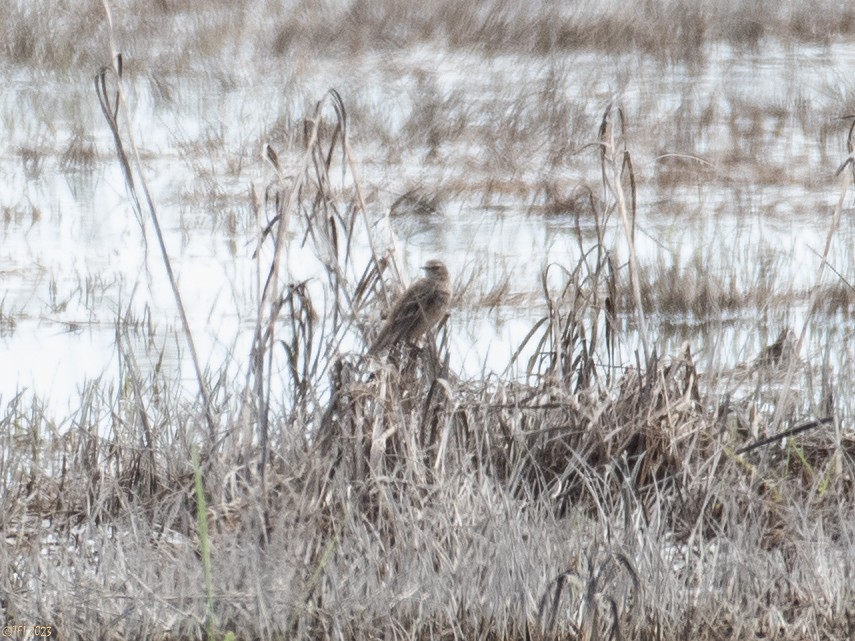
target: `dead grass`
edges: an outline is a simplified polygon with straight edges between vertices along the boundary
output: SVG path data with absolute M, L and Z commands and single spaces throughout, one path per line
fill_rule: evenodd
M 830 172 L 816 168 L 833 164 L 839 152 L 840 114 L 855 110 L 851 83 L 831 78 L 816 91 L 784 86 L 780 92 L 752 92 L 739 83 L 699 93 L 693 70 L 709 68 L 667 62 L 672 53 L 650 54 L 608 23 L 610 11 L 640 31 L 649 20 L 662 41 L 661 23 L 679 3 L 646 3 L 644 20 L 612 6 L 574 8 L 569 16 L 557 17 L 558 8 L 544 6 L 542 18 L 518 16 L 521 10 L 505 2 L 491 19 L 504 25 L 492 41 L 480 47 L 470 28 L 487 38 L 488 8 L 465 20 L 466 8 L 436 3 L 418 7 L 352 4 L 353 18 L 366 32 L 389 12 L 399 24 L 394 46 L 361 38 L 330 18 L 340 9 L 308 3 L 284 17 L 278 4 L 265 13 L 240 4 L 227 13 L 206 2 L 193 11 L 185 2 L 166 2 L 137 7 L 132 1 L 115 7 L 117 41 L 122 43 L 130 94 L 140 104 L 152 107 L 151 117 L 178 121 L 197 116 L 180 110 L 183 103 L 205 111 L 199 118 L 210 126 L 175 130 L 181 154 L 197 177 L 186 199 L 222 208 L 221 165 L 235 182 L 260 175 L 259 149 L 267 142 L 298 155 L 313 106 L 307 97 L 333 85 L 347 98 L 353 139 L 374 168 L 396 165 L 408 174 L 390 195 L 389 206 L 414 183 L 439 200 L 461 199 L 545 213 L 577 211 L 583 204 L 573 192 L 598 180 L 590 131 L 611 91 L 630 94 L 674 69 L 685 69 L 684 86 L 664 105 L 658 90 L 644 91 L 630 113 L 639 179 L 655 182 L 677 209 L 683 205 L 671 196 L 688 189 L 715 191 L 739 198 L 742 190 L 785 184 L 822 194 L 831 188 Z M 36 80 L 2 116 L 7 127 L 19 136 L 15 143 L 27 178 L 37 180 L 56 165 L 65 171 L 84 171 L 105 157 L 106 141 L 85 133 L 97 129 L 87 93 L 92 71 L 102 64 L 106 39 L 100 2 L 93 2 L 84 25 L 69 17 L 68 26 L 39 3 L 7 9 L 9 31 L 35 32 L 35 48 L 75 37 L 81 41 L 69 55 L 44 50 L 9 64 L 35 71 Z M 534 19 L 557 24 L 578 19 L 582 31 L 597 18 L 622 42 L 614 52 L 595 35 L 559 50 L 529 50 L 522 32 Z M 438 48 L 470 70 L 466 82 L 451 81 L 442 58 L 424 63 L 415 56 L 422 36 L 410 38 L 404 22 L 423 16 L 437 28 Z M 302 34 L 277 58 L 266 48 L 279 20 Z M 439 33 L 453 21 L 470 48 L 449 49 Z M 312 50 L 313 30 L 337 30 L 337 40 L 322 50 Z M 329 72 L 341 59 L 343 49 L 362 82 Z M 679 8 L 684 15 L 748 12 L 741 7 Z M 388 188 L 384 180 L 366 181 L 366 197 Z M 501 63 L 504 51 L 525 61 L 520 70 Z M 64 122 L 70 129 L 69 138 L 51 133 Z M 718 29 L 703 28 L 712 43 L 719 38 Z M 270 113 L 243 122 L 241 113 Z M 591 47 L 604 56 L 591 64 Z M 505 28 L 515 43 L 501 44 Z M 323 89 L 308 86 L 320 76 Z M 768 10 L 770 24 L 780 14 Z M 811 213 L 815 202 L 800 205 Z M 393 97 L 378 103 L 377 95 Z M 559 177 L 573 177 L 562 186 Z
M 80 406 L 61 422 L 21 394 L 0 404 L 0 603 L 8 625 L 52 625 L 67 638 L 209 638 L 230 632 L 240 639 L 721 639 L 848 639 L 853 637 L 853 441 L 847 429 L 852 410 L 848 382 L 831 379 L 828 354 L 805 350 L 791 359 L 769 358 L 768 350 L 744 354 L 744 367 L 703 371 L 691 344 L 660 356 L 651 330 L 642 345 L 626 345 L 628 324 L 645 329 L 645 311 L 710 323 L 731 312 L 771 307 L 794 292 L 775 280 L 774 259 L 753 272 L 712 274 L 702 254 L 679 266 L 622 265 L 607 225 L 623 215 L 625 237 L 636 239 L 636 174 L 618 113 L 607 109 L 599 138 L 583 130 L 583 106 L 548 90 L 561 71 L 555 69 L 535 95 L 482 106 L 424 89 L 392 155 L 417 147 L 438 164 L 473 134 L 490 153 L 472 153 L 482 174 L 389 186 L 391 215 L 434 215 L 450 197 L 476 194 L 485 202 L 516 200 L 543 216 L 565 216 L 595 229 L 593 241 L 578 234 L 581 258 L 548 265 L 541 280 L 536 318 L 505 372 L 464 380 L 452 368 L 447 323 L 421 348 L 405 346 L 384 362 L 367 361 L 358 349 L 400 283 L 402 269 L 383 243 L 355 172 L 347 104 L 333 91 L 301 118 L 271 126 L 267 189 L 240 205 L 217 193 L 214 171 L 201 190 L 231 233 L 250 219 L 270 224 L 258 232 L 260 294 L 252 350 L 233 359 L 251 363 L 246 380 L 229 380 L 225 370 L 198 374 L 205 398 L 185 398 L 172 372 L 141 374 L 128 338 L 135 331 L 153 335 L 150 316 L 117 320 L 116 351 L 124 372 L 118 380 L 94 380 L 80 391 Z M 530 13 L 503 1 L 476 12 L 464 6 L 357 3 L 348 6 L 343 24 L 336 8 L 306 2 L 287 21 L 271 7 L 270 48 L 285 57 L 335 38 L 334 48 L 351 51 L 442 37 L 457 47 L 542 52 L 582 47 L 635 48 L 691 60 L 686 42 L 722 36 L 750 48 L 770 33 L 789 34 L 784 9 L 760 24 L 746 9 L 649 2 L 633 13 L 615 9 L 593 25 L 584 6 L 568 17 L 551 7 Z M 137 17 L 141 48 L 158 28 L 187 19 L 204 32 L 193 54 L 215 52 L 218 41 L 245 29 L 246 6 L 233 26 L 212 6 L 162 0 Z M 62 28 L 54 45 L 32 36 L 42 25 L 21 26 L 45 8 L 5 9 L 13 36 L 5 51 L 13 64 L 60 65 Z M 772 113 L 743 105 L 728 134 L 736 162 L 764 152 L 762 124 Z M 661 163 L 660 187 L 721 176 L 721 169 L 674 160 Z M 295 281 L 282 266 L 298 244 L 308 245 L 325 268 L 317 282 Z M 88 170 L 94 144 L 78 131 L 64 146 L 68 170 Z M 852 288 L 838 281 L 819 290 L 822 310 L 849 315 Z M 830 421 L 744 455 L 738 449 L 812 417 Z M 191 451 L 201 448 L 208 535 L 200 534 Z M 544 137 L 551 139 L 536 182 L 520 174 L 520 161 Z M 506 276 L 476 303 L 492 308 L 521 298 Z M 664 138 L 666 146 L 699 139 L 691 109 Z M 570 161 L 593 166 L 585 176 L 565 183 L 543 176 Z M 181 148 L 188 156 L 209 154 L 224 144 L 216 130 Z M 850 10 L 835 5 L 799 29 L 805 34 Z M 40 171 L 43 151 L 20 149 L 21 161 Z M 207 589 L 201 549 L 210 544 L 213 585 Z M 369 258 L 354 251 L 356 238 L 367 238 L 374 251 Z M 86 282 L 77 294 L 89 301 L 103 285 Z M 14 331 L 14 319 L 0 310 L 0 331 Z M 663 41 L 660 22 L 668 16 L 675 25 Z M 86 49 L 72 60 L 87 65 Z M 51 305 L 65 302 L 53 288 Z
M 236 638 L 401 639 L 757 638 L 800 639 L 814 630 L 831 640 L 852 636 L 853 444 L 834 394 L 846 383 L 823 381 L 829 424 L 741 456 L 734 452 L 771 428 L 796 425 L 821 405 L 800 385 L 783 395 L 768 370 L 782 362 L 759 359 L 750 371 L 754 387 L 733 385 L 725 395 L 711 391 L 716 372 L 699 372 L 690 346 L 664 358 L 645 342 L 625 359 L 620 328 L 628 319 L 643 329 L 649 298 L 705 313 L 728 305 L 702 277 L 700 262 L 690 275 L 705 292 L 671 303 L 657 286 L 685 275 L 668 272 L 650 280 L 635 260 L 620 266 L 605 227 L 609 216 L 620 216 L 630 240 L 637 233 L 635 176 L 621 111 L 606 109 L 597 141 L 602 199 L 587 198 L 579 215 L 591 217 L 597 234 L 575 264 L 551 264 L 542 277 L 543 317 L 535 321 L 505 372 L 464 381 L 452 370 L 446 324 L 422 347 L 402 346 L 381 363 L 341 347 L 365 342 L 364 319 L 379 316 L 401 276 L 396 257 L 377 239 L 357 180 L 350 192 L 337 186 L 354 168 L 345 103 L 331 91 L 305 122 L 299 157 L 284 159 L 272 146 L 265 151 L 274 178 L 263 195 L 252 199 L 258 219 L 272 221 L 259 235 L 260 292 L 252 351 L 233 356 L 251 363 L 246 380 L 229 382 L 224 372 L 199 372 L 200 397 L 187 400 L 167 371 L 141 375 L 121 325 L 115 346 L 124 370 L 119 381 L 94 381 L 81 390 L 80 407 L 58 424 L 35 402 L 7 398 L 0 421 L 0 530 L 0 596 L 7 624 L 52 625 L 66 638 L 208 638 L 231 632 Z M 283 267 L 296 237 L 310 246 L 325 268 L 319 284 L 292 280 Z M 199 447 L 209 533 L 199 532 L 192 450 Z M 366 258 L 353 252 L 356 236 L 368 236 L 374 253 Z M 212 587 L 208 588 L 200 554 L 209 545 Z M 508 295 L 502 284 L 486 300 Z M 564 198 L 547 192 L 547 204 Z
M 472 6 L 441 0 L 430 2 L 360 1 L 343 4 L 327 2 L 300 2 L 284 7 L 280 2 L 236 2 L 224 7 L 219 3 L 164 0 L 149 3 L 130 0 L 113 2 L 117 37 L 130 45 L 134 57 L 159 65 L 162 60 L 175 70 L 195 68 L 214 57 L 226 61 L 245 56 L 254 64 L 263 64 L 272 56 L 288 58 L 346 55 L 368 51 L 387 51 L 426 42 L 468 50 L 477 49 L 490 55 L 525 52 L 537 55 L 591 49 L 607 53 L 644 52 L 666 60 L 696 62 L 702 59 L 704 44 L 723 41 L 753 49 L 765 39 L 824 43 L 851 35 L 855 27 L 855 10 L 844 3 L 820 0 L 769 5 L 747 5 L 726 0 L 702 5 L 684 0 L 648 0 L 630 12 L 622 2 L 577 3 L 567 6 L 544 2 L 527 5 L 501 0 Z M 0 12 L 5 31 L 1 54 L 9 64 L 64 70 L 97 67 L 107 36 L 100 0 L 77 2 L 49 2 L 9 3 Z

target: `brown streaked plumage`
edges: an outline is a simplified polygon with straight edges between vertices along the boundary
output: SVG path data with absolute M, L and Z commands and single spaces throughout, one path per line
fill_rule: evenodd
M 778 365 L 784 363 L 788 363 L 792 357 L 798 355 L 799 349 L 797 340 L 794 331 L 787 327 L 782 330 L 774 343 L 766 347 L 762 350 L 760 355 L 756 360 L 757 363 L 763 365 Z
M 427 262 L 423 268 L 427 275 L 410 286 L 396 302 L 386 322 L 368 351 L 369 355 L 375 355 L 388 347 L 403 341 L 415 341 L 440 321 L 446 314 L 451 296 L 449 273 L 444 263 L 433 258 Z

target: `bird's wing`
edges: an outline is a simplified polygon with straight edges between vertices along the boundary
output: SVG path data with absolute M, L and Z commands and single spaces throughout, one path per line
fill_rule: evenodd
M 388 346 L 410 336 L 420 323 L 424 323 L 425 311 L 431 303 L 431 297 L 432 283 L 423 279 L 413 284 L 409 289 L 405 291 L 395 304 L 385 324 L 378 335 L 369 351 L 371 353 L 376 353 Z

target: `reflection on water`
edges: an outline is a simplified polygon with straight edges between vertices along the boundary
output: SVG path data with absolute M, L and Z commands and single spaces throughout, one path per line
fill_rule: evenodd
M 560 60 L 502 56 L 486 60 L 473 53 L 412 50 L 392 59 L 373 54 L 351 61 L 323 60 L 284 89 L 253 70 L 239 70 L 230 90 L 208 77 L 173 79 L 168 102 L 145 77 L 129 81 L 134 127 L 203 366 L 239 381 L 248 356 L 258 297 L 258 266 L 252 258 L 260 226 L 248 193 L 263 194 L 272 177 L 260 158 L 261 143 L 271 141 L 288 164 L 299 150 L 300 120 L 329 86 L 337 87 L 351 112 L 352 145 L 376 240 L 384 246 L 394 236 L 402 272 L 413 279 L 426 258 L 441 256 L 467 289 L 450 322 L 453 366 L 463 377 L 504 371 L 517 345 L 545 310 L 539 277 L 549 263 L 573 269 L 598 240 L 595 221 L 582 209 L 544 204 L 545 197 L 569 204 L 581 181 L 602 190 L 594 138 L 604 106 L 614 99 L 624 107 L 640 194 L 635 247 L 642 264 L 667 274 L 701 268 L 739 292 L 766 285 L 776 295 L 759 308 L 699 318 L 692 314 L 654 313 L 648 321 L 658 353 L 670 353 L 689 341 L 703 366 L 724 367 L 751 356 L 786 326 L 801 328 L 837 196 L 832 174 L 843 157 L 841 131 L 816 120 L 840 111 L 853 94 L 845 73 L 855 62 L 855 47 L 840 44 L 829 47 L 779 46 L 748 54 L 715 44 L 705 65 L 689 68 L 628 56 L 613 57 L 578 52 Z M 80 83 L 36 84 L 23 74 L 5 87 L 0 106 L 0 136 L 8 143 L 1 157 L 0 341 L 7 366 L 0 371 L 0 398 L 7 399 L 25 388 L 47 400 L 59 415 L 67 415 L 85 380 L 117 378 L 121 366 L 115 340 L 118 318 L 137 328 L 130 343 L 142 368 L 159 366 L 178 372 L 192 390 L 192 375 L 176 332 L 178 318 L 148 222 L 145 237 L 131 210 L 109 137 L 88 84 Z M 320 263 L 295 225 L 286 261 L 293 280 L 309 279 L 321 309 Z M 815 355 L 836 344 L 831 361 L 847 367 L 841 321 L 830 319 L 810 325 L 806 350 Z M 829 254 L 830 264 L 847 277 L 853 225 L 846 216 Z M 624 273 L 629 252 L 617 213 L 610 213 L 604 241 Z M 385 217 L 389 207 L 415 186 L 421 186 L 432 209 Z M 620 330 L 621 359 L 631 362 L 638 347 L 632 315 L 625 315 Z M 491 308 L 477 303 L 507 280 L 507 303 Z M 352 335 L 341 348 L 361 352 L 361 337 Z M 552 100 L 564 110 L 539 111 L 544 100 Z M 367 260 L 367 239 L 354 238 Z M 363 265 L 348 274 L 354 284 Z

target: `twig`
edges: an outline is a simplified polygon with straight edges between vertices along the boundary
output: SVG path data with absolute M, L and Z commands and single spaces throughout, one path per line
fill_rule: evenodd
M 746 453 L 763 446 L 810 429 L 834 422 L 833 416 L 829 416 L 806 422 L 784 431 L 765 438 L 743 447 L 736 451 L 737 455 Z

